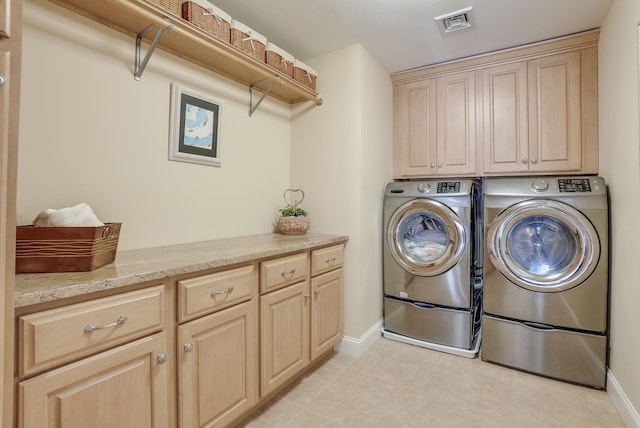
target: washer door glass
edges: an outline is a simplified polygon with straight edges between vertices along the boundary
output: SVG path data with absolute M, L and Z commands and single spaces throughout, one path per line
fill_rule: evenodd
M 533 200 L 517 204 L 500 213 L 491 224 L 488 232 L 487 241 L 489 248 L 489 255 L 495 267 L 511 281 L 525 288 L 536 291 L 551 292 L 567 290 L 579 284 L 589 277 L 597 265 L 600 251 L 599 239 L 595 230 L 588 219 L 578 211 L 559 201 Z
M 459 218 L 450 208 L 436 201 L 424 199 L 411 201 L 398 208 L 391 218 L 388 227 L 387 244 L 394 259 L 407 270 L 414 274 L 424 276 L 431 276 L 440 274 L 448 270 L 456 264 L 462 256 L 463 250 L 467 242 L 467 232 Z

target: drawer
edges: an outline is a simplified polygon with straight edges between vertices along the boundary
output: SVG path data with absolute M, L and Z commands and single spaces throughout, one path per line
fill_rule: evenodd
M 307 252 L 293 255 L 282 257 L 276 259 L 265 261 L 261 263 L 261 292 L 263 293 L 272 291 L 280 288 L 306 279 L 308 274 L 308 257 Z
M 319 249 L 311 251 L 311 275 L 314 276 L 340 267 L 343 265 L 344 255 L 344 244 Z
M 163 329 L 165 320 L 165 292 L 164 285 L 157 286 L 36 313 L 22 316 L 18 320 L 19 356 L 19 377 L 30 375 L 60 364 L 109 348 Z
M 254 274 L 254 269 L 251 265 L 201 276 L 184 280 L 178 281 L 179 297 L 179 323 L 188 320 L 201 316 L 246 300 L 250 300 L 253 294 Z

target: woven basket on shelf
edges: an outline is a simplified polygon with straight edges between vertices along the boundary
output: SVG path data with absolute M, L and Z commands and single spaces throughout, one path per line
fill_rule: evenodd
M 244 52 L 253 57 L 261 62 L 265 62 L 265 49 L 267 41 L 265 37 L 246 26 L 235 20 L 232 20 L 230 41 L 232 45 Z
M 314 69 L 299 61 L 295 60 L 294 64 L 294 68 L 293 77 L 296 81 L 314 90 L 316 89 L 316 85 L 317 73 Z
M 231 17 L 227 14 L 204 0 L 186 1 L 182 0 L 182 18 L 188 21 L 210 34 L 230 44 L 230 27 Z
M 150 0 L 151 3 L 157 5 L 161 8 L 174 14 L 179 16 L 181 15 L 180 10 L 181 4 L 181 0 Z
M 265 51 L 265 60 L 268 65 L 283 74 L 289 77 L 293 77 L 293 68 L 294 58 L 293 56 L 272 43 L 268 41 Z

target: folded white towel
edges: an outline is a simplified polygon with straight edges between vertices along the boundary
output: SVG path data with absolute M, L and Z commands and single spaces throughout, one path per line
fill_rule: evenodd
M 33 221 L 33 225 L 47 227 L 51 226 L 66 227 L 95 227 L 105 225 L 97 217 L 89 206 L 85 203 L 81 203 L 71 207 L 63 208 L 58 210 L 48 209 L 43 210 Z

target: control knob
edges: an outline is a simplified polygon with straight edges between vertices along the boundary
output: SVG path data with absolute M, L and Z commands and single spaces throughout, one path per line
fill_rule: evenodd
M 536 192 L 543 192 L 547 190 L 548 190 L 549 186 L 548 182 L 544 180 L 535 180 L 531 185 L 532 190 Z
M 430 184 L 426 183 L 419 183 L 417 187 L 418 192 L 423 193 L 427 193 L 430 189 Z

